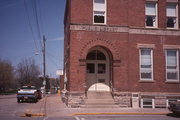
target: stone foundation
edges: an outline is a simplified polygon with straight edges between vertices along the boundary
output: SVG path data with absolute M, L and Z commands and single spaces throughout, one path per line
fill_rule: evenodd
M 166 96 L 155 96 L 155 107 L 158 108 L 166 108 L 167 107 L 166 104 Z
M 129 92 L 113 92 L 112 94 L 115 104 L 119 106 L 121 108 L 129 108 L 133 107 L 134 101 L 135 101 L 138 103 L 134 105 L 136 105 L 140 108 L 146 107 L 151 108 L 167 108 L 169 104 L 169 102 L 176 101 L 180 101 L 180 93 L 139 93 L 134 93 L 136 94 Z M 69 107 L 76 108 L 80 107 L 84 107 L 85 106 L 85 102 L 88 98 L 86 96 L 84 92 L 74 92 L 62 91 L 61 96 L 63 102 Z M 146 102 L 150 102 L 151 104 L 150 106 L 144 104 L 149 104 Z
M 123 93 L 119 92 L 115 92 L 114 91 L 113 96 L 115 103 L 116 104 L 120 107 L 131 107 L 131 93 Z
M 151 99 L 155 102 L 152 104 L 154 104 L 153 108 L 167 108 L 169 103 L 169 102 L 174 101 L 179 101 L 180 99 L 180 93 L 140 93 L 140 99 Z
M 63 102 L 69 107 L 75 108 L 82 107 L 84 105 L 86 97 L 84 92 L 70 92 L 66 91 L 65 93 L 62 93 L 62 96 L 61 94 Z
M 137 94 L 136 98 L 135 95 L 133 98 L 133 93 L 127 92 L 115 92 L 114 91 L 113 96 L 115 103 L 116 104 L 121 108 L 128 107 L 132 107 L 133 101 L 137 101 L 137 104 L 139 104 L 139 108 L 143 108 L 143 103 L 142 103 L 144 99 L 144 103 L 146 101 L 152 101 L 152 108 L 167 108 L 169 103 L 169 102 L 174 101 L 180 101 L 180 93 L 149 93 L 151 92 L 147 93 L 142 93 L 140 92 L 135 94 Z

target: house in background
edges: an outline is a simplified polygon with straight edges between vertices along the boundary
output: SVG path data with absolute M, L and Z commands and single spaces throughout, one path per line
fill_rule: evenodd
M 85 95 L 92 93 L 98 93 L 103 92 L 112 94 L 114 103 L 120 107 L 149 107 L 153 108 L 158 107 L 167 107 L 169 102 L 180 100 L 180 80 L 179 75 L 180 71 L 179 67 L 180 61 L 179 55 L 180 47 L 180 0 L 67 0 L 65 13 L 64 26 L 65 37 L 64 42 L 64 87 L 68 92 L 68 98 L 67 102 L 69 105 L 78 104 L 86 104 L 86 101 L 91 98 Z

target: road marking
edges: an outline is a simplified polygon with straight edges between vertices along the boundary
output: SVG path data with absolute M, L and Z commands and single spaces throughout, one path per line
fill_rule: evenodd
M 75 117 L 76 120 L 80 120 L 80 118 L 76 116 Z
M 80 118 L 76 116 L 75 115 L 75 119 L 78 120 L 85 120 L 85 118 Z
M 85 120 L 85 118 L 81 118 L 81 120 Z
M 47 117 L 46 117 L 42 120 L 47 120 L 49 118 Z

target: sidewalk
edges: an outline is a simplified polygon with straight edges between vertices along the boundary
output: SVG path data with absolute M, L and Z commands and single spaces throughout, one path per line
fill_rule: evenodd
M 37 103 L 30 106 L 25 112 L 27 114 L 29 114 L 33 116 L 47 116 L 52 117 L 52 116 L 56 117 L 61 116 L 66 116 L 83 115 L 121 115 L 119 114 L 128 115 L 164 115 L 170 113 L 171 113 L 168 109 L 162 108 L 150 109 L 152 108 L 141 108 L 137 109 L 129 108 L 108 108 L 104 109 L 100 108 L 69 108 L 64 105 L 61 100 L 60 96 L 56 94 L 57 95 L 46 95 L 48 96 L 42 99 Z

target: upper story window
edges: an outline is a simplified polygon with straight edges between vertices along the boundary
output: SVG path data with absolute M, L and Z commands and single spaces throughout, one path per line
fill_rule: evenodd
M 166 11 L 167 21 L 167 28 L 178 28 L 178 5 L 175 3 L 168 3 L 166 7 Z
M 146 5 L 145 12 L 146 16 L 145 20 L 146 24 L 146 27 L 157 27 L 157 3 L 155 2 L 147 2 Z
M 177 81 L 179 82 L 179 51 L 177 50 L 166 50 L 166 79 L 168 82 L 172 82 Z
M 93 23 L 94 23 L 97 24 L 95 23 L 100 24 L 106 24 L 106 0 L 92 0 L 94 1 L 93 8 Z

